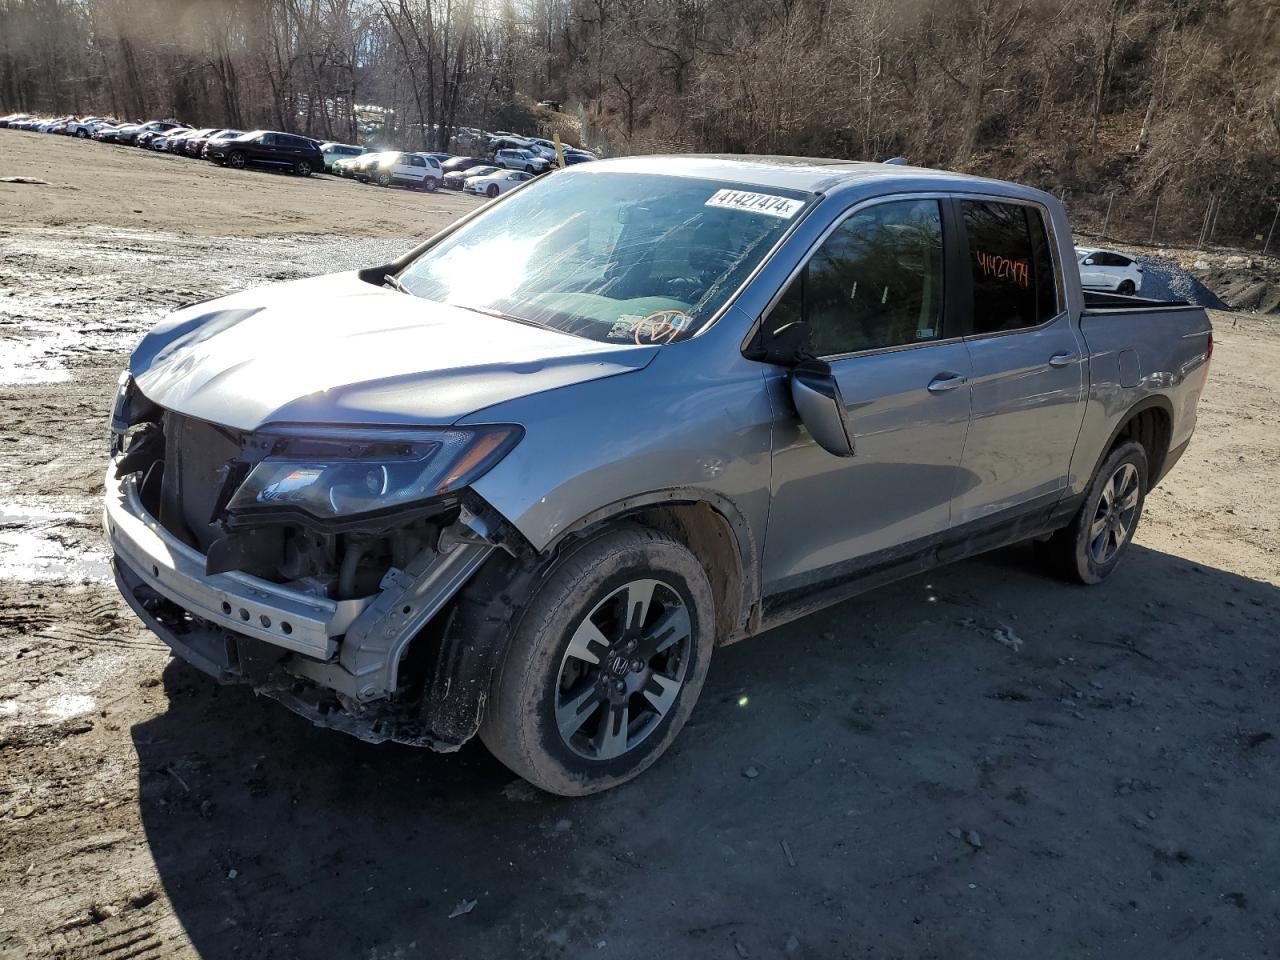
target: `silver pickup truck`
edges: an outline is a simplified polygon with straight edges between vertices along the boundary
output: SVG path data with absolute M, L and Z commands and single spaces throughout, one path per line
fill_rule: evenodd
M 564 796 L 591 793 L 632 779 L 660 756 L 692 712 L 714 650 L 888 581 L 1016 541 L 1034 540 L 1045 563 L 1076 583 L 1099 583 L 1124 556 L 1148 493 L 1187 448 L 1212 351 L 1211 324 L 1199 307 L 1082 291 L 1064 209 L 1051 195 L 1008 183 L 903 166 L 787 158 L 675 158 L 605 161 L 555 173 L 482 207 L 391 264 L 244 292 L 177 311 L 142 339 L 119 383 L 104 516 L 120 589 L 139 617 L 183 659 L 223 681 L 247 683 L 315 721 L 366 738 L 454 749 L 476 734 L 515 773 Z

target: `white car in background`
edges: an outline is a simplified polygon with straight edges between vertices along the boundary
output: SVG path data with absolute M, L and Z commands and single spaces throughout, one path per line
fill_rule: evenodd
M 398 185 L 433 192 L 440 186 L 444 176 L 439 161 L 428 155 L 417 153 L 397 153 L 393 152 L 385 155 L 384 159 L 378 162 L 370 178 L 382 186 L 387 187 Z
M 534 175 L 523 171 L 515 171 L 503 169 L 499 169 L 491 174 L 471 177 L 466 180 L 464 187 L 464 192 L 486 196 L 492 198 L 517 187 L 524 183 L 534 179 Z
M 1140 292 L 1143 280 L 1143 270 L 1133 258 L 1113 250 L 1094 248 L 1077 248 L 1076 252 L 1082 284 L 1085 288 L 1107 290 L 1130 296 Z

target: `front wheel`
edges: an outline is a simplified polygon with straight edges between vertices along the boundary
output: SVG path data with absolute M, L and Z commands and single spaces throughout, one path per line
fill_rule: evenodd
M 434 177 L 429 176 L 424 179 L 421 184 L 421 189 L 426 192 L 433 193 L 437 190 L 438 182 Z
M 701 689 L 711 657 L 715 630 L 714 599 L 706 571 L 694 555 L 678 541 L 656 530 L 628 525 L 584 542 L 557 561 L 517 619 L 502 665 L 498 669 L 480 736 L 491 752 L 515 773 L 548 792 L 566 796 L 586 795 L 617 786 L 639 775 L 660 757 L 687 721 Z
M 246 157 L 241 151 L 236 151 L 231 153 L 227 159 L 227 162 L 230 167 L 237 170 L 244 169 L 246 165 Z
M 302 177 L 309 177 L 312 172 L 312 165 L 306 160 L 296 162 L 294 169 L 295 174 Z
M 493 198 L 497 197 L 500 191 L 496 184 L 490 184 L 486 189 L 486 194 L 489 198 Z
M 1129 441 L 1117 446 L 1097 470 L 1079 510 L 1069 525 L 1057 531 L 1046 541 L 1037 545 L 1041 557 L 1053 571 L 1071 581 L 1088 585 L 1097 584 L 1112 573 L 1132 540 L 1134 531 L 1140 519 L 1148 486 L 1148 460 L 1145 449 L 1140 443 Z
M 392 176 L 388 173 L 383 173 L 378 178 L 377 182 L 383 187 L 390 187 L 392 184 Z
M 89 133 L 83 129 L 79 129 L 81 130 L 77 130 L 76 135 L 79 138 L 84 139 L 89 137 Z

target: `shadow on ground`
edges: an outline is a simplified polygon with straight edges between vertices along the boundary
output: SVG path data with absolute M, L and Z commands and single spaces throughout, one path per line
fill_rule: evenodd
M 166 894 L 195 947 L 204 958 L 822 957 L 1260 956 L 1280 941 L 1280 834 L 1274 826 L 1280 791 L 1276 588 L 1136 546 L 1110 582 L 1093 589 L 1067 587 L 1032 572 L 1025 549 L 1014 549 L 890 587 L 718 653 L 700 707 L 668 756 L 636 783 L 600 797 L 566 801 L 528 789 L 475 744 L 452 756 L 363 743 L 309 726 L 277 705 L 236 688 L 220 689 L 177 662 L 164 671 L 169 711 L 132 731 L 140 761 L 142 819 Z M 475 900 L 472 912 L 449 920 L 458 902 Z

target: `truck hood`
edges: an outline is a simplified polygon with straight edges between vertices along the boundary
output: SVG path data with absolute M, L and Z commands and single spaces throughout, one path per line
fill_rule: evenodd
M 364 282 L 353 272 L 273 285 L 192 306 L 170 315 L 146 335 L 132 355 L 129 369 L 141 393 L 167 410 L 241 430 L 256 430 L 269 423 L 324 424 L 444 425 L 493 405 L 546 390 L 643 369 L 656 353 L 657 347 L 601 343 L 425 300 Z

